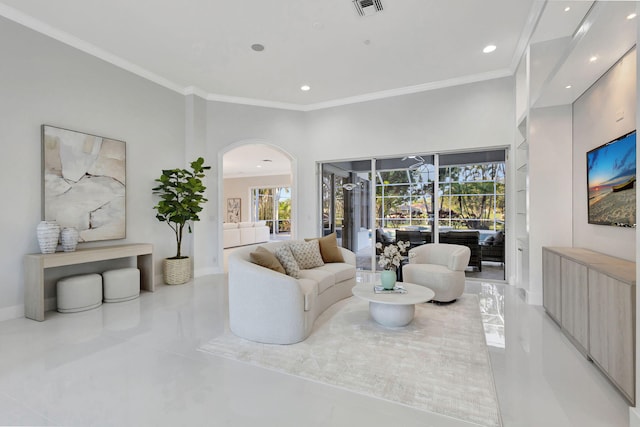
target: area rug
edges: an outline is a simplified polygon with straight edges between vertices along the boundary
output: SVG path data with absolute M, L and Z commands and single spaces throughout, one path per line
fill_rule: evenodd
M 369 316 L 368 303 L 353 297 L 338 302 L 323 313 L 316 321 L 309 337 L 303 342 L 291 345 L 274 345 L 254 343 L 235 336 L 229 331 L 205 344 L 200 350 L 219 356 L 316 381 L 422 410 L 436 413 L 485 426 L 501 426 L 501 420 L 477 296 L 466 294 L 454 303 L 443 305 L 429 304 L 417 304 L 415 318 L 411 324 L 402 328 L 388 328 L 378 325 Z

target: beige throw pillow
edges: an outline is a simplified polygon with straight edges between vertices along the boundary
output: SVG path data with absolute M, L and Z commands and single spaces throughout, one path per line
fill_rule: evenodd
M 317 267 L 323 266 L 324 264 L 320 251 L 319 245 L 317 240 L 304 242 L 293 242 L 289 244 L 289 247 L 298 264 L 301 269 L 311 269 Z
M 255 251 L 250 253 L 250 261 L 260 266 L 265 267 L 283 274 L 287 274 L 284 268 L 275 255 L 266 249 L 259 245 Z
M 320 250 L 322 258 L 325 263 L 337 263 L 335 262 L 345 263 L 344 258 L 340 249 L 337 244 L 337 236 L 335 232 L 321 238 L 305 239 L 307 241 L 317 240 L 319 243 Z
M 274 254 L 285 270 L 287 275 L 296 278 L 296 279 L 300 277 L 300 269 L 295 258 L 292 253 L 290 248 L 286 245 L 280 247 L 276 250 Z

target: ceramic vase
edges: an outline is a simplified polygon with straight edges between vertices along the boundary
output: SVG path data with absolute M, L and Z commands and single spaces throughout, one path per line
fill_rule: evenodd
M 393 289 L 395 287 L 396 281 L 396 272 L 392 270 L 385 270 L 381 272 L 381 283 L 384 289 L 389 290 Z
M 37 238 L 41 252 L 41 253 L 45 254 L 54 253 L 57 247 L 60 233 L 60 226 L 54 221 L 41 221 L 37 227 Z
M 79 237 L 79 233 L 77 229 L 70 227 L 66 227 L 62 229 L 60 236 L 61 244 L 64 252 L 75 252 Z

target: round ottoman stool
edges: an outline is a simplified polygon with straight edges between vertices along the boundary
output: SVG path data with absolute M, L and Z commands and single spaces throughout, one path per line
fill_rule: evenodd
M 136 268 L 124 268 L 122 269 L 118 269 L 106 271 L 103 274 L 104 302 L 108 303 L 128 301 L 137 298 L 140 293 L 140 271 Z
M 98 274 L 83 274 L 64 278 L 57 281 L 57 311 L 63 313 L 70 313 L 88 310 L 98 307 L 102 304 L 102 277 Z

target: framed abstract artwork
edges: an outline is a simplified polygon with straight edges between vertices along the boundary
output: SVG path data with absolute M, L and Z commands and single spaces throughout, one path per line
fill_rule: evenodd
M 227 198 L 227 222 L 234 223 L 240 222 L 241 212 L 241 198 Z
M 62 227 L 73 227 L 79 231 L 79 242 L 118 239 L 126 238 L 126 142 L 42 124 L 42 175 L 43 179 L 42 214 L 44 220 L 55 221 Z

